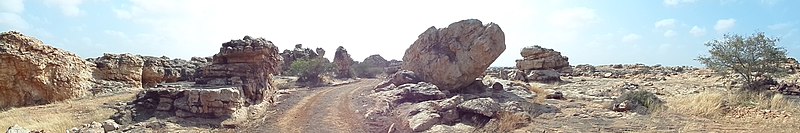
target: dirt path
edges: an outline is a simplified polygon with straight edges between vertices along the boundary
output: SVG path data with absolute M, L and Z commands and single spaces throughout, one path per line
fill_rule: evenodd
M 275 128 L 281 132 L 367 132 L 366 124 L 359 112 L 363 112 L 362 106 L 353 104 L 362 98 L 358 95 L 360 92 L 367 91 L 380 82 L 374 79 L 365 79 L 359 82 L 333 87 L 327 87 L 316 89 L 317 91 L 303 98 L 292 107 L 281 115 L 274 124 Z

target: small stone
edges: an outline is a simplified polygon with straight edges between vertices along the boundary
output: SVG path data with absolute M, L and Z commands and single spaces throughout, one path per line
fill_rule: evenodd
M 120 125 L 118 124 L 113 120 L 109 120 L 111 119 L 103 121 L 102 125 L 102 129 L 103 128 L 105 132 L 107 132 L 119 129 Z

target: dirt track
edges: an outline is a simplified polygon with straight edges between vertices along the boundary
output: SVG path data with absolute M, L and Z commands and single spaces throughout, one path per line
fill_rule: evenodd
M 369 124 L 363 120 L 363 113 L 365 109 L 363 102 L 367 100 L 364 96 L 358 95 L 363 92 L 368 91 L 381 81 L 374 79 L 364 79 L 358 82 L 332 87 L 313 88 L 304 94 L 303 92 L 293 93 L 295 98 L 291 98 L 282 104 L 287 105 L 283 111 L 280 106 L 272 120 L 267 120 L 256 130 L 260 131 L 279 132 L 369 132 Z

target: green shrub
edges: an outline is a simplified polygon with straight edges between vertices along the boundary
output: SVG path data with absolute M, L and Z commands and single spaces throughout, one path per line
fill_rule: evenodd
M 727 75 L 734 74 L 741 76 L 744 81 L 744 88 L 751 90 L 763 90 L 763 85 L 756 81 L 763 79 L 769 79 L 787 72 L 780 64 L 787 61 L 785 49 L 777 46 L 779 39 L 775 38 L 766 37 L 762 31 L 745 37 L 740 35 L 730 34 L 726 34 L 722 40 L 714 40 L 704 44 L 712 49 L 707 50 L 711 56 L 699 56 L 696 60 L 719 73 Z
M 320 83 L 322 80 L 321 75 L 328 72 L 332 70 L 333 68 L 332 64 L 321 58 L 314 58 L 310 59 L 301 59 L 293 62 L 290 69 L 291 73 L 299 77 L 298 82 L 309 82 Z
M 664 102 L 651 92 L 645 91 L 629 91 L 624 93 L 616 99 L 614 101 L 611 108 L 613 109 L 616 105 L 626 101 L 631 102 L 628 104 L 632 104 L 629 109 L 638 113 L 643 114 L 649 114 L 649 113 L 662 108 Z
M 357 77 L 364 78 L 375 78 L 384 71 L 382 67 L 374 67 L 367 65 L 369 64 L 361 63 L 356 63 L 352 68 Z

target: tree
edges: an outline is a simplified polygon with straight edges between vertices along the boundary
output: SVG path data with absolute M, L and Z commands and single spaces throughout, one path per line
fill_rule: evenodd
M 786 71 L 779 65 L 787 60 L 785 49 L 781 48 L 776 45 L 779 39 L 765 36 L 763 32 L 758 32 L 746 37 L 734 34 L 725 34 L 723 39 L 719 40 L 714 40 L 705 44 L 712 49 L 709 50 L 710 56 L 699 56 L 696 60 L 719 73 L 728 75 L 733 74 L 741 76 L 744 80 L 744 87 L 747 89 L 758 89 L 759 84 L 755 84 L 759 77 L 770 78 L 784 74 Z
M 332 70 L 332 64 L 326 60 L 322 58 L 310 58 L 308 59 L 302 59 L 294 61 L 291 65 L 290 72 L 300 77 L 299 78 L 298 81 L 302 82 L 306 82 L 319 83 L 322 81 L 320 75 Z

